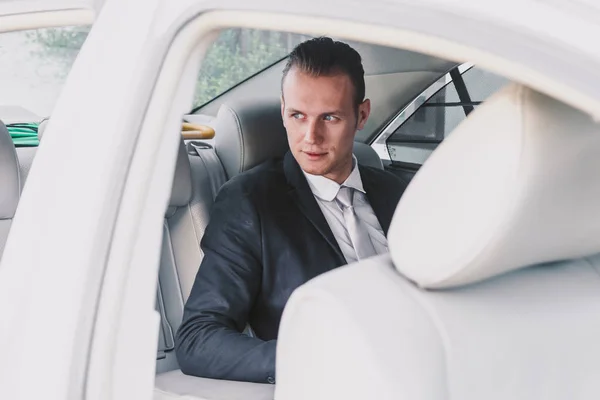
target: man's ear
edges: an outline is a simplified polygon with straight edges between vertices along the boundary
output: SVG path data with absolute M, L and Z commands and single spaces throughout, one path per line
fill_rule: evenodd
M 365 99 L 358 107 L 358 109 L 357 130 L 362 130 L 364 127 L 367 121 L 370 114 L 371 108 L 371 106 L 370 99 Z
M 285 114 L 285 102 L 282 94 L 280 97 L 281 107 L 281 114 L 283 122 L 284 128 L 286 123 Z

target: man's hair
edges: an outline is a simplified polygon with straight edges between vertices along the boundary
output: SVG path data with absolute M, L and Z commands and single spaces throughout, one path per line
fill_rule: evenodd
M 356 108 L 364 101 L 365 91 L 364 71 L 359 53 L 347 44 L 339 41 L 335 41 L 328 37 L 317 37 L 301 43 L 293 49 L 288 58 L 287 63 L 284 69 L 281 83 L 283 88 L 284 81 L 288 73 L 293 67 L 297 68 L 302 72 L 314 76 L 331 76 L 339 74 L 344 74 L 348 75 L 354 87 L 354 104 Z

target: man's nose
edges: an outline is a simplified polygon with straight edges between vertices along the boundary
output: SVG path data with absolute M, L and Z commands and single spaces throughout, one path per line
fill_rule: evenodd
M 306 125 L 306 129 L 305 133 L 304 138 L 305 143 L 310 144 L 319 144 L 321 140 L 320 130 L 319 129 L 318 122 L 316 121 L 309 121 Z

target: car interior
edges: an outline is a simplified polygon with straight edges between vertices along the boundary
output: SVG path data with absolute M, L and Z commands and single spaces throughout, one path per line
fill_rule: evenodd
M 165 213 L 156 306 L 161 318 L 156 366 L 156 399 L 171 398 L 176 395 L 221 399 L 235 398 L 242 392 L 247 399 L 269 399 L 273 397 L 274 385 L 219 381 L 187 376 L 179 370 L 174 350 L 174 338 L 182 318 L 183 308 L 202 260 L 201 239 L 209 219 L 211 206 L 220 187 L 229 179 L 273 157 L 282 157 L 289 148 L 280 113 L 280 78 L 285 63 L 283 59 L 230 89 L 183 118 L 191 124 L 199 121 L 215 130 L 214 139 L 199 141 L 188 134 L 181 141 L 169 206 Z M 367 95 L 374 105 L 367 126 L 357 133 L 354 149 L 359 164 L 388 169 L 407 181 L 411 179 L 422 163 L 409 158 L 416 152 L 423 151 L 430 153 L 441 141 L 447 125 L 458 124 L 460 117 L 448 117 L 446 113 L 457 111 L 466 117 L 463 108 L 475 104 L 449 93 L 453 82 L 447 75 L 460 67 L 456 63 L 408 51 L 361 43 L 351 43 L 363 57 Z M 3 187 L 12 187 L 12 191 L 2 191 L 7 200 L 2 201 L 2 242 L 8 234 L 8 228 L 37 149 L 26 145 L 15 149 L 5 131 L 1 150 L 15 157 L 3 157 Z M 388 157 L 370 145 L 378 139 L 389 149 L 393 146 L 404 149 L 408 156 L 402 161 Z M 402 136 L 397 127 L 384 137 L 400 117 L 414 124 L 413 135 L 395 142 L 388 138 Z M 489 96 L 499 85 L 490 84 L 490 79 L 475 78 L 473 86 L 490 87 L 484 96 Z M 426 104 L 423 93 L 432 86 L 437 89 L 437 99 Z M 421 106 L 412 110 L 425 115 L 408 116 L 408 106 L 416 102 Z M 38 138 L 41 146 L 47 120 L 38 127 Z M 433 102 L 439 102 L 436 107 L 426 107 Z
M 410 183 L 406 200 L 397 211 L 389 235 L 391 254 L 371 259 L 317 279 L 294 294 L 283 318 L 299 315 L 290 325 L 282 324 L 287 339 L 278 345 L 278 385 L 223 381 L 187 376 L 179 370 L 174 350 L 174 338 L 203 255 L 200 242 L 210 218 L 210 208 L 221 186 L 228 180 L 273 157 L 282 157 L 289 148 L 280 113 L 280 81 L 285 58 L 243 81 L 183 117 L 185 122 L 210 126 L 214 131 L 214 139 L 199 140 L 188 134 L 181 139 L 169 207 L 165 211 L 156 304 L 161 320 L 156 364 L 155 399 L 272 399 L 276 390 L 286 399 L 314 398 L 349 379 L 363 382 L 354 386 L 370 399 L 373 385 L 380 385 L 377 393 L 414 393 L 413 398 L 436 398 L 438 385 L 429 384 L 443 379 L 445 367 L 457 375 L 453 390 L 459 399 L 489 398 L 487 377 L 469 368 L 488 357 L 498 360 L 499 369 L 519 366 L 520 372 L 533 365 L 532 353 L 508 351 L 509 342 L 495 336 L 486 313 L 493 308 L 495 320 L 524 338 L 522 346 L 530 345 L 530 335 L 568 335 L 558 325 L 559 318 L 548 315 L 545 325 L 536 326 L 515 320 L 507 307 L 496 308 L 500 299 L 513 298 L 512 306 L 525 307 L 532 315 L 559 305 L 551 293 L 559 283 L 547 268 L 536 268 L 479 284 L 485 278 L 527 265 L 577 257 L 586 252 L 565 234 L 542 243 L 530 254 L 519 243 L 519 231 L 547 237 L 540 228 L 533 229 L 526 213 L 531 202 L 543 203 L 543 196 L 558 195 L 561 181 L 547 182 L 539 171 L 550 164 L 550 159 L 529 163 L 530 184 L 539 189 L 524 192 L 516 211 L 503 214 L 512 226 L 501 231 L 487 214 L 501 209 L 485 208 L 478 223 L 461 204 L 471 193 L 470 210 L 482 208 L 476 201 L 490 200 L 477 197 L 471 187 L 479 175 L 468 165 L 477 165 L 493 176 L 503 161 L 484 141 L 502 146 L 501 134 L 508 130 L 529 138 L 543 133 L 543 126 L 521 124 L 523 113 L 555 122 L 554 168 L 564 168 L 563 180 L 575 176 L 567 158 L 560 158 L 558 146 L 566 142 L 567 123 L 575 120 L 588 131 L 596 129 L 575 110 L 471 65 L 457 63 L 414 52 L 360 43 L 351 43 L 362 55 L 368 96 L 374 107 L 366 128 L 357 133 L 354 152 L 359 164 L 387 170 Z M 37 147 L 15 147 L 5 126 L 0 123 L 0 256 Z M 492 240 L 458 254 L 459 240 L 477 242 L 463 231 L 472 226 L 477 233 L 485 227 L 500 234 Z M 420 218 L 431 226 L 435 218 L 448 221 L 447 230 L 404 232 L 403 226 L 414 226 L 418 223 L 397 223 Z M 298 364 L 310 358 L 321 360 L 324 367 L 302 372 L 311 382 L 292 380 Z M 383 318 L 376 312 L 378 302 L 406 304 L 396 317 Z M 583 273 L 565 284 L 597 298 Z M 419 276 L 419 264 L 440 263 L 439 275 Z M 382 352 L 384 343 L 395 342 L 394 334 L 404 335 L 405 346 L 393 346 L 389 355 Z M 444 366 L 444 345 L 461 353 L 451 365 Z M 575 325 L 585 327 L 595 306 L 572 318 Z M 451 162 L 469 145 L 475 148 L 457 168 Z M 318 298 L 322 289 L 340 301 L 315 303 L 309 297 Z M 380 378 L 395 369 L 394 376 L 419 376 L 414 382 Z M 454 291 L 426 291 L 401 278 L 401 274 L 422 287 L 461 288 Z M 363 366 L 346 367 L 359 352 L 370 361 Z M 536 292 L 528 291 L 526 283 L 537 279 L 544 283 Z M 488 120 L 502 116 L 507 122 L 501 126 L 488 126 Z M 471 340 L 481 344 L 477 354 L 465 350 Z M 501 393 L 506 398 L 526 382 L 519 382 Z M 594 149 L 599 143 L 586 136 L 579 142 Z M 461 216 L 467 225 L 455 239 L 451 230 L 462 224 Z M 507 184 L 494 192 L 501 198 L 510 194 Z M 469 386 L 469 374 L 482 377 L 475 386 Z M 409 359 L 420 373 L 406 373 L 411 364 L 398 359 Z M 348 277 L 349 286 L 339 285 L 336 276 Z M 539 152 L 533 144 L 528 154 L 534 161 Z M 352 295 L 367 281 L 368 285 L 361 296 Z M 364 332 L 363 327 L 384 324 L 375 331 Z M 45 123 L 37 129 L 41 147 Z M 426 241 L 440 252 L 424 251 Z M 455 312 L 461 307 L 471 310 L 466 315 Z M 506 153 L 519 152 L 506 143 Z M 563 239 L 555 252 L 546 252 Z M 568 373 L 574 379 L 580 366 Z M 435 203 L 446 203 L 438 213 Z M 453 139 L 436 150 L 451 134 Z M 587 260 L 597 268 L 598 260 Z M 558 348 L 553 356 L 565 354 Z M 599 184 L 589 182 L 592 191 Z M 580 204 L 585 211 L 591 204 Z M 456 215 L 445 215 L 450 208 Z M 524 304 L 517 299 L 532 299 Z M 428 199 L 424 204 L 414 199 Z M 400 392 L 396 385 L 406 385 Z M 397 286 L 407 287 L 402 293 Z M 464 261 L 478 259 L 475 264 Z

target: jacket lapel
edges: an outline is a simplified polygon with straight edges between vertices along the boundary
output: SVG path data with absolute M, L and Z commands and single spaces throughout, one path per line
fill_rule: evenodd
M 316 200 L 300 167 L 290 152 L 287 152 L 284 158 L 284 172 L 289 184 L 291 185 L 291 189 L 289 193 L 293 200 L 301 211 L 314 226 L 327 242 L 332 247 L 342 264 L 346 263 L 345 258 Z
M 366 193 L 367 198 L 376 216 L 385 235 L 387 235 L 397 204 L 392 202 L 391 196 L 385 194 L 386 188 L 381 185 L 377 185 L 377 180 L 368 169 L 359 166 L 363 187 Z

